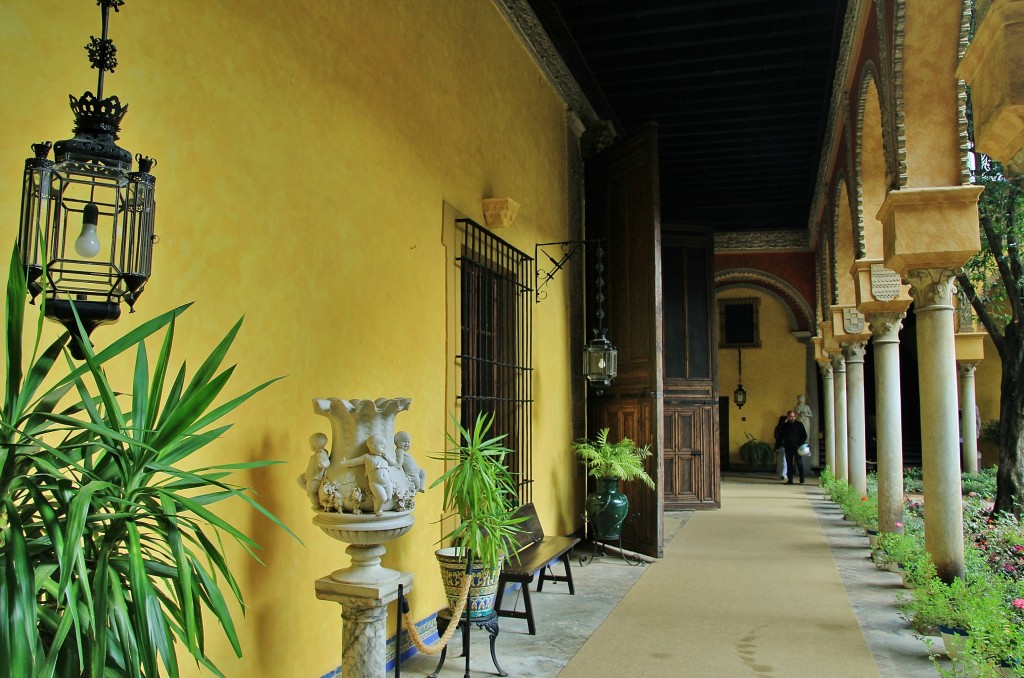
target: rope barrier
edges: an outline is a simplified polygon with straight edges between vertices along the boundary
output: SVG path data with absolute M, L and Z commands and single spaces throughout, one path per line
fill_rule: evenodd
M 446 647 L 458 627 L 458 622 L 464 611 L 473 577 L 465 572 L 459 597 L 456 607 L 452 612 L 452 621 L 443 636 L 432 646 L 426 646 L 419 634 L 406 601 L 402 614 L 405 628 L 418 651 L 427 655 L 437 655 Z

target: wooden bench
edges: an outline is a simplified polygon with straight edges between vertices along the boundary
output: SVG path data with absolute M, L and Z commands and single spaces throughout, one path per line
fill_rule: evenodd
M 515 556 L 506 557 L 500 576 L 494 609 L 499 616 L 526 619 L 530 636 L 537 634 L 529 588 L 535 574 L 539 573 L 537 592 L 541 592 L 545 581 L 562 581 L 567 583 L 570 595 L 575 595 L 569 559 L 569 551 L 582 540 L 575 537 L 545 536 L 533 503 L 521 505 L 515 515 L 527 518 L 516 526 L 519 532 L 516 540 L 520 546 L 517 561 Z M 508 583 L 520 583 L 522 587 L 525 611 L 501 609 L 505 588 Z M 556 575 L 547 567 L 556 560 L 560 560 L 564 568 L 564 575 Z

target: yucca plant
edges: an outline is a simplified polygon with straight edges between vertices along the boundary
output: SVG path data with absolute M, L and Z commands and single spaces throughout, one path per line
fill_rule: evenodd
M 441 539 L 453 541 L 457 548 L 470 550 L 474 559 L 480 562 L 485 570 L 500 566 L 503 556 L 517 552 L 516 525 L 525 519 L 514 516 L 517 497 L 515 480 L 505 464 L 505 458 L 510 451 L 502 443 L 506 435 L 490 436 L 494 416 L 480 412 L 470 430 L 451 417 L 460 437 L 446 433 L 448 447 L 444 453 L 433 458 L 447 461 L 451 465 L 431 486 L 443 485 L 443 511 L 458 513 L 459 524 Z
M 617 479 L 627 481 L 639 479 L 651 489 L 655 488 L 655 483 L 644 467 L 644 460 L 652 455 L 649 446 L 637 446 L 628 436 L 615 443 L 608 443 L 609 429 L 605 428 L 599 431 L 594 441 L 583 439 L 577 441 L 572 444 L 575 454 L 585 463 L 590 476 L 600 479 Z
M 240 487 L 226 480 L 231 473 L 275 463 L 267 461 L 205 466 L 189 463 L 194 454 L 229 430 L 222 418 L 274 381 L 269 381 L 217 405 L 234 369 L 220 367 L 242 323 L 238 322 L 189 378 L 184 364 L 172 371 L 171 355 L 176 319 L 188 306 L 182 306 L 142 324 L 96 353 L 81 332 L 85 361 L 77 366 L 68 355 L 68 333 L 40 351 L 42 311 L 38 311 L 28 367 L 24 369 L 26 281 L 16 253 L 11 262 L 6 301 L 6 380 L 0 417 L 0 576 L 0 667 L 13 676 L 177 676 L 176 644 L 185 649 L 201 665 L 221 676 L 206 654 L 207 622 L 218 623 L 238 656 L 242 653 L 232 619 L 230 598 L 242 608 L 242 594 L 224 554 L 222 539 L 234 540 L 255 556 L 256 543 L 211 510 L 211 504 L 239 497 L 287 531 L 286 527 Z M 134 378 L 127 393 L 118 392 L 107 379 L 105 363 L 134 351 Z M 151 364 L 145 340 L 161 331 L 163 335 L 156 359 Z

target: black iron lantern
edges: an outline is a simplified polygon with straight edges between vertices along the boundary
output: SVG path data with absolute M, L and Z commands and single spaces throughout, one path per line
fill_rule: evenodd
M 604 299 L 603 290 L 604 283 L 603 276 L 603 252 L 600 241 L 596 246 L 596 272 L 595 283 L 597 308 L 596 312 L 597 326 L 593 331 L 595 335 L 584 348 L 583 360 L 584 374 L 588 381 L 596 387 L 596 391 L 600 395 L 604 389 L 609 387 L 612 381 L 617 375 L 617 348 L 607 339 L 604 323 L 603 303 Z
M 733 400 L 739 410 L 746 404 L 747 398 L 747 394 L 742 384 L 742 362 L 741 349 L 738 348 L 738 385 L 733 394 Z
M 18 247 L 25 268 L 32 304 L 42 293 L 45 316 L 64 325 L 74 337 L 79 337 L 77 315 L 87 337 L 96 326 L 118 320 L 122 300 L 132 309 L 150 277 L 154 239 L 155 178 L 150 172 L 156 161 L 137 154 L 138 169 L 133 170 L 132 154 L 115 143 L 127 107 L 115 96 L 103 97 L 104 72 L 113 72 L 116 65 L 116 48 L 108 37 L 109 9 L 118 10 L 125 0 L 99 0 L 102 20 L 102 38 L 92 38 L 86 49 L 93 67 L 99 70 L 97 93 L 86 92 L 79 98 L 70 95 L 70 105 L 75 117 L 74 138 L 53 143 L 54 160 L 48 158 L 51 142 L 32 144 L 34 155 L 26 160 L 25 166 Z M 72 354 L 80 359 L 85 355 L 76 340 L 71 345 Z

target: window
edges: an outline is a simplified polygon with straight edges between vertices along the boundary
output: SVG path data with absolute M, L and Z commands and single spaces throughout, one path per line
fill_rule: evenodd
M 492 435 L 507 435 L 503 442 L 512 452 L 506 460 L 510 470 L 519 483 L 519 502 L 532 502 L 532 289 L 533 259 L 469 219 L 457 219 L 456 224 L 460 304 L 460 343 L 456 357 L 460 377 L 459 398 L 462 425 L 469 428 L 480 412 L 493 413 Z
M 719 299 L 719 347 L 726 348 L 755 348 L 760 347 L 759 327 L 759 298 L 744 298 L 742 299 Z

